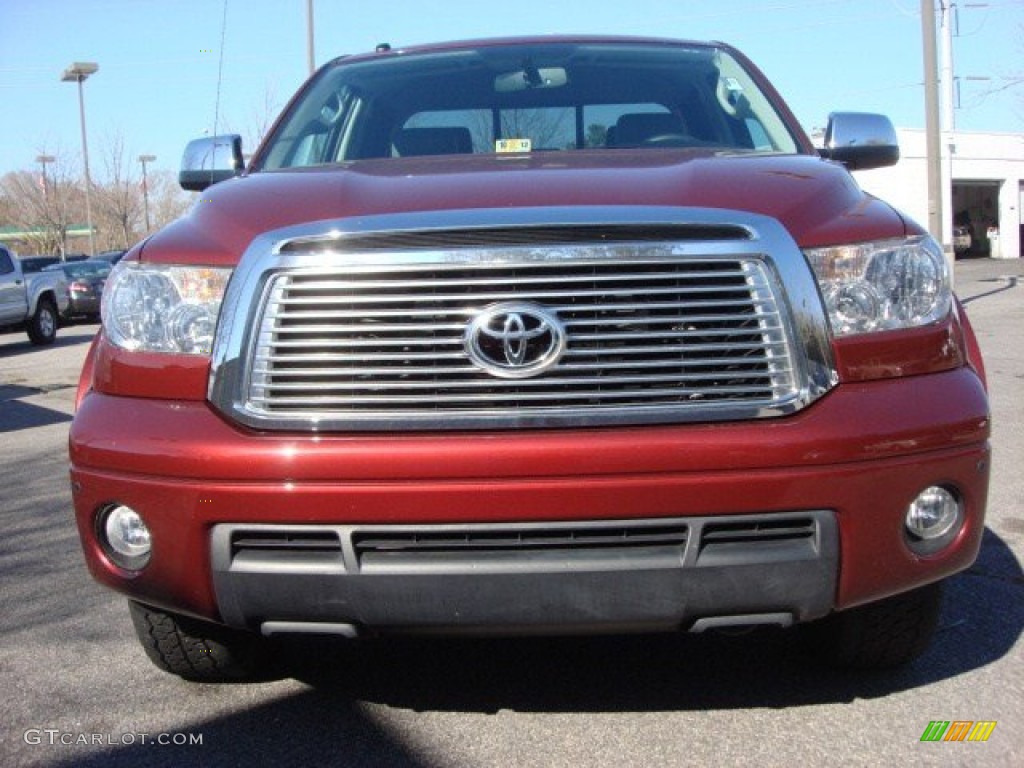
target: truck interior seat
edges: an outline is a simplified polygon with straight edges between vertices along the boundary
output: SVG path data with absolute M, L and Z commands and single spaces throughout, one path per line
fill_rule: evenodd
M 426 127 L 401 129 L 394 135 L 392 143 L 399 156 L 415 156 L 457 154 L 469 154 L 473 151 L 471 134 L 467 127 Z
M 609 130 L 608 146 L 637 146 L 654 137 L 667 134 L 680 135 L 686 135 L 688 132 L 681 118 L 675 114 L 667 113 L 655 113 L 629 113 L 621 115 L 613 128 Z

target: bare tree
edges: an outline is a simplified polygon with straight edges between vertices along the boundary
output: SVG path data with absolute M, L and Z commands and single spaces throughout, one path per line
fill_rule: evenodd
M 251 153 L 255 151 L 269 131 L 281 110 L 281 102 L 277 95 L 275 88 L 268 83 L 264 88 L 262 103 L 255 105 L 250 109 L 249 120 L 247 121 L 248 129 L 244 134 L 244 147 L 247 153 Z
M 0 179 L 0 227 L 12 227 L 20 232 L 15 248 L 24 253 L 66 255 L 71 232 L 86 221 L 83 186 L 76 169 L 59 153 L 50 153 L 54 159 L 46 161 L 45 175 L 38 169 L 9 172 Z M 133 156 L 127 152 L 119 134 L 102 143 L 101 163 L 104 173 L 102 180 L 93 182 L 93 195 L 97 246 L 102 249 L 128 248 L 144 236 L 144 191 L 139 181 L 141 173 L 136 167 Z M 153 227 L 157 229 L 185 214 L 194 197 L 178 186 L 176 174 L 168 170 L 153 169 L 148 172 L 148 191 Z M 48 156 L 47 152 L 40 150 L 40 156 Z
M 585 147 L 590 148 L 599 147 L 604 147 L 607 145 L 608 131 L 607 127 L 598 123 L 587 126 L 585 141 Z
M 24 233 L 22 238 L 32 252 L 64 255 L 67 248 L 68 231 L 73 224 L 85 218 L 81 215 L 82 192 L 62 154 L 55 153 L 42 171 L 16 171 L 5 174 L 0 181 L 0 197 L 3 201 L 1 221 L 8 223 Z M 47 155 L 45 150 L 39 154 Z
M 268 84 L 264 88 L 262 101 L 251 105 L 244 121 L 244 128 L 239 129 L 235 120 L 225 120 L 218 129 L 218 133 L 241 135 L 244 155 L 246 162 L 262 141 L 269 131 L 281 110 L 281 103 L 277 96 L 275 88 Z
M 574 115 L 572 108 L 522 108 L 524 109 L 503 110 L 501 116 L 502 136 L 509 138 L 530 138 L 534 148 L 553 149 L 563 149 L 569 146 L 575 148 Z
M 555 149 L 576 148 L 575 119 L 572 108 L 509 108 L 501 111 L 499 117 L 501 138 L 530 139 L 533 149 Z M 494 130 L 492 113 L 485 110 L 475 110 L 466 112 L 475 152 L 489 152 L 494 150 L 493 138 Z M 420 124 L 410 120 L 409 126 Z
M 100 228 L 100 243 L 107 248 L 129 248 L 140 236 L 143 228 L 141 222 L 143 206 L 142 193 L 134 164 L 125 151 L 123 137 L 116 132 L 104 142 L 102 153 L 105 176 L 103 183 L 96 186 L 95 192 L 102 221 Z
M 1008 91 L 1014 90 L 1016 105 L 1014 112 L 1024 121 L 1024 75 L 1019 71 L 1007 73 L 997 78 L 992 78 L 999 83 L 980 92 L 977 99 L 979 103 L 988 97 Z M 1024 38 L 1020 37 L 1024 34 L 1024 23 L 1018 26 L 1018 34 L 1017 43 L 1018 55 L 1024 51 Z M 1020 61 L 1014 59 L 1010 56 L 1010 61 Z
M 148 181 L 150 208 L 154 230 L 158 229 L 183 215 L 189 208 L 196 195 L 183 191 L 178 184 L 176 174 L 168 170 L 149 171 Z

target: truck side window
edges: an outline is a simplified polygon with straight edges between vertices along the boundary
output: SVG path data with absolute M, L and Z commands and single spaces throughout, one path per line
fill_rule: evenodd
M 4 249 L 0 249 L 0 275 L 5 275 L 14 272 L 14 266 L 10 254 Z
M 744 122 L 751 138 L 752 147 L 759 151 L 771 151 L 774 149 L 770 139 L 760 121 L 752 117 L 747 117 Z

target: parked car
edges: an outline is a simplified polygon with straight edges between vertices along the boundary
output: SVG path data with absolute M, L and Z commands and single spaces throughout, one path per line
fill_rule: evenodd
M 956 225 L 953 229 L 953 242 L 954 252 L 959 255 L 969 252 L 972 246 L 972 234 L 969 226 L 965 225 Z
M 99 253 L 94 256 L 93 259 L 105 261 L 112 265 L 116 264 L 122 259 L 126 252 L 126 250 L 120 249 L 110 250 Z
M 820 152 L 757 67 L 729 45 L 651 39 L 541 37 L 377 50 L 328 62 L 304 85 L 245 168 L 239 136 L 204 137 L 186 148 L 180 182 L 205 202 L 134 248 L 105 286 L 102 328 L 85 363 L 69 440 L 74 509 L 86 561 L 96 579 L 128 596 L 138 639 L 156 665 L 190 680 L 231 680 L 259 673 L 274 634 L 309 633 L 354 637 L 393 632 L 526 634 L 723 629 L 806 624 L 817 651 L 841 664 L 878 668 L 908 662 L 922 652 L 937 626 L 942 581 L 972 565 L 982 542 L 989 471 L 990 413 L 978 343 L 953 291 L 943 250 L 921 226 L 860 189 L 850 172 L 893 165 L 900 155 L 892 123 L 880 114 L 834 113 Z
M 59 315 L 67 310 L 68 303 L 68 291 L 63 275 L 26 272 L 22 262 L 7 248 L 0 245 L 0 332 L 8 330 L 24 330 L 33 344 L 40 345 L 51 344 L 56 338 Z
M 55 264 L 45 268 L 43 272 L 59 272 L 63 274 L 68 287 L 69 304 L 62 318 L 67 319 L 82 317 L 93 319 L 100 316 L 102 292 L 106 279 L 111 271 L 111 265 L 106 261 L 94 259 Z
M 24 274 L 32 274 L 40 272 L 49 266 L 61 263 L 61 259 L 56 256 L 18 256 L 18 260 L 20 263 L 21 269 Z

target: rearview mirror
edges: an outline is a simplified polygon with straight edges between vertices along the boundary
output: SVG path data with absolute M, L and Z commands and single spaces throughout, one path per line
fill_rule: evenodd
M 538 68 L 528 65 L 523 69 L 498 75 L 494 82 L 494 88 L 496 92 L 503 93 L 521 91 L 530 89 L 549 88 L 564 86 L 568 80 L 566 70 L 560 67 Z
M 244 167 L 241 138 L 238 134 L 229 134 L 193 140 L 187 145 L 183 155 L 179 178 L 179 184 L 183 189 L 191 191 L 202 191 L 213 184 L 238 175 Z

